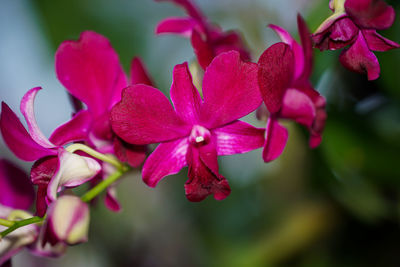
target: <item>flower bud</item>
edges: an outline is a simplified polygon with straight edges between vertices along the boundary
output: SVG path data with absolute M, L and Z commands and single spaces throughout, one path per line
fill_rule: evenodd
M 59 242 L 65 243 L 69 245 L 73 245 L 87 241 L 90 215 L 88 205 L 82 201 L 79 197 L 70 195 L 65 195 L 60 197 L 50 205 L 48 213 L 47 226 L 45 242 L 49 242 L 53 245 Z
M 47 195 L 50 200 L 53 201 L 57 198 L 57 193 L 62 186 L 67 187 L 75 187 L 82 184 L 91 179 L 101 170 L 100 164 L 95 160 L 91 158 L 74 154 L 62 149 L 59 153 L 59 164 L 58 169 L 55 175 L 49 183 L 47 191 Z

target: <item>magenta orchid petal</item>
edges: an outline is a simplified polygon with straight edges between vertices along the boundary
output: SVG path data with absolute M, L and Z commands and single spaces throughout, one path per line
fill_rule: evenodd
M 188 149 L 188 142 L 187 138 L 186 138 L 173 141 L 162 143 L 159 145 L 147 159 L 143 167 L 142 172 L 143 181 L 150 187 L 155 187 L 160 180 L 165 176 L 175 174 L 179 172 L 183 167 L 187 166 L 186 158 L 186 154 Z
M 116 183 L 113 183 L 112 185 L 108 187 L 106 191 L 106 195 L 103 200 L 104 204 L 105 204 L 106 208 L 113 212 L 118 212 L 122 210 L 122 208 L 118 200 L 117 196 Z M 105 180 L 116 171 L 115 167 L 107 163 L 103 163 L 102 166 L 102 171 L 95 179 L 91 180 L 91 184 L 94 185 L 101 181 L 101 180 Z
M 185 10 L 188 15 L 200 21 L 202 21 L 204 18 L 199 9 L 193 4 L 191 0 L 155 0 L 158 2 L 170 2 L 180 6 L 181 7 Z
M 131 63 L 131 80 L 130 84 L 132 85 L 137 84 L 143 84 L 151 86 L 153 86 L 153 83 L 149 75 L 147 70 L 142 61 L 139 57 L 134 57 Z
M 215 56 L 214 52 L 211 45 L 205 40 L 200 32 L 196 30 L 193 30 L 191 37 L 191 43 L 192 45 L 198 61 L 199 65 L 205 70 L 207 67 L 211 62 Z
M 129 86 L 123 92 L 122 100 L 112 109 L 111 116 L 111 122 L 114 132 L 128 143 L 135 144 L 150 144 L 179 138 L 187 135 L 190 130 L 181 120 L 175 112 L 167 98 L 157 89 L 143 84 Z
M 63 195 L 52 204 L 49 208 L 46 226 L 48 231 L 46 232 L 51 235 L 51 239 L 60 242 L 65 243 L 69 245 L 73 245 L 87 241 L 88 230 L 90 217 L 88 204 L 84 203 L 79 197 L 70 195 Z
M 395 13 L 394 9 L 383 0 L 346 0 L 344 4 L 345 9 L 347 14 L 349 14 L 356 23 L 360 26 L 364 28 L 370 28 L 378 30 L 383 30 L 389 28 L 393 24 L 395 17 Z
M 305 57 L 303 49 L 291 35 L 284 29 L 276 25 L 270 24 L 269 27 L 275 31 L 282 41 L 290 46 L 293 52 L 294 60 L 295 64 L 294 71 L 294 79 L 298 79 L 302 74 L 304 70 L 305 66 Z
M 292 119 L 299 123 L 308 127 L 311 127 L 314 121 L 316 116 L 316 112 L 314 104 L 310 97 L 304 93 L 296 89 L 291 88 L 286 91 L 283 101 L 282 108 L 280 114 L 282 118 L 287 118 Z
M 48 185 L 51 179 L 59 169 L 59 160 L 57 156 L 51 156 L 49 157 L 45 157 L 38 160 L 34 163 L 31 169 L 31 173 L 30 174 L 32 183 L 38 186 L 38 189 L 36 195 L 36 215 L 41 217 L 45 215 L 47 210 L 47 191 Z
M 111 124 L 109 119 L 110 115 L 110 112 L 106 112 L 101 115 L 96 117 L 97 118 L 92 118 L 92 132 L 91 132 L 94 136 L 98 138 L 104 142 L 108 142 L 108 141 L 112 140 L 114 134 L 113 133 L 111 129 Z
M 34 190 L 33 186 L 26 173 L 22 170 L 7 160 L 3 159 L 0 159 L 0 205 L 1 205 L 17 209 L 28 210 L 33 203 L 34 199 Z
M 86 31 L 81 34 L 79 41 L 65 41 L 59 47 L 56 53 L 56 69 L 57 77 L 70 93 L 86 104 L 89 110 L 95 117 L 100 116 L 114 104 L 120 100 L 121 92 L 123 88 L 128 84 L 124 73 L 119 61 L 118 56 L 107 39 L 101 35 L 90 31 Z
M 121 65 L 118 65 L 119 69 L 117 79 L 111 91 L 112 93 L 112 97 L 108 100 L 108 104 L 107 109 L 105 105 L 102 110 L 106 110 L 108 111 L 117 103 L 121 100 L 122 90 L 128 86 L 128 79 Z M 109 116 L 108 114 L 107 112 L 107 116 Z
M 120 212 L 122 208 L 116 196 L 116 191 L 115 187 L 109 187 L 107 190 L 106 196 L 104 199 L 104 203 L 106 207 L 110 210 L 114 212 Z
M 198 25 L 198 21 L 196 19 L 190 18 L 172 17 L 170 17 L 166 19 L 161 21 L 157 26 L 155 32 L 157 34 L 163 34 L 168 33 L 166 34 L 172 33 L 181 35 L 185 37 L 190 37 L 194 28 Z
M 48 157 L 44 157 L 36 161 L 32 166 L 30 175 L 32 183 L 36 185 L 47 185 L 50 181 L 51 179 L 57 171 L 58 170 L 59 160 L 57 156 L 50 156 Z
M 216 200 L 223 200 L 230 194 L 231 190 L 227 181 L 223 176 L 218 173 L 217 153 L 212 143 L 198 147 L 192 146 L 189 147 L 187 155 L 187 160 L 189 167 L 188 174 L 189 178 L 185 185 L 185 190 L 186 196 L 189 201 L 196 202 L 201 201 L 209 195 L 213 194 Z
M 190 124 L 199 122 L 199 113 L 202 102 L 201 98 L 197 89 L 193 84 L 192 77 L 189 70 L 187 63 L 183 63 L 175 66 L 173 72 L 173 80 L 170 91 L 172 101 L 174 105 L 176 112 L 180 118 Z
M 71 142 L 80 141 L 86 140 L 91 127 L 92 119 L 90 113 L 86 110 L 81 110 L 73 116 L 71 120 L 60 126 L 53 132 L 49 139 L 52 143 L 58 146 L 61 146 Z
M 20 106 L 20 110 L 23 115 L 24 116 L 28 126 L 29 133 L 33 140 L 37 143 L 43 147 L 48 148 L 53 148 L 56 146 L 50 142 L 44 135 L 39 128 L 36 121 L 34 111 L 34 101 L 37 93 L 42 87 L 37 87 L 30 90 L 23 96 Z
M 267 122 L 266 129 L 266 135 L 264 147 L 263 152 L 263 158 L 265 162 L 269 162 L 279 157 L 285 148 L 288 137 L 288 132 L 286 128 L 280 125 L 278 121 L 274 118 L 269 118 Z
M 316 109 L 316 117 L 312 126 L 310 129 L 311 137 L 310 135 L 309 146 L 312 148 L 318 147 L 322 140 L 322 133 L 325 127 L 325 123 L 327 118 L 327 114 L 325 108 L 326 102 L 324 97 L 320 96 L 318 96 L 314 101 Z
M 191 152 L 188 151 L 188 153 L 194 153 L 194 154 L 198 153 L 199 158 L 209 170 L 218 176 L 219 168 L 218 160 L 217 156 L 218 156 L 216 148 L 215 140 L 210 138 L 210 140 L 200 145 L 193 145 L 189 148 L 191 148 Z M 188 164 L 189 166 L 189 162 L 188 160 Z
M 52 155 L 56 155 L 57 151 L 53 149 L 49 149 L 40 145 L 35 141 L 33 140 L 31 136 L 24 127 L 20 121 L 15 113 L 10 109 L 8 105 L 3 102 L 2 105 L 2 110 L 0 120 L 0 129 L 4 140 L 7 145 L 14 154 L 19 158 L 26 161 L 33 161 L 46 156 Z
M 41 217 L 45 216 L 48 207 L 47 198 L 47 185 L 39 185 L 37 191 L 36 202 L 36 206 L 35 204 L 36 211 L 35 215 Z
M 121 139 L 115 136 L 114 141 L 114 152 L 117 157 L 120 161 L 128 163 L 130 166 L 135 167 L 139 167 L 144 161 L 146 157 L 147 149 L 148 151 L 147 146 L 143 145 L 133 145 L 125 142 Z
M 84 183 L 91 179 L 98 174 L 101 169 L 100 164 L 94 159 L 70 153 L 60 148 L 58 159 L 59 157 L 59 166 L 55 174 L 51 179 L 48 185 L 47 192 L 47 196 L 50 201 L 54 201 L 57 196 L 57 192 L 63 187 L 75 187 Z
M 313 63 L 313 45 L 311 37 L 311 34 L 308 28 L 306 23 L 303 18 L 299 13 L 297 17 L 298 29 L 302 46 L 304 58 L 304 66 L 301 77 L 303 79 L 308 80 L 311 75 L 312 71 Z
M 217 37 L 213 42 L 214 47 L 215 55 L 233 50 L 237 51 L 240 53 L 242 61 L 250 61 L 251 58 L 250 54 L 247 50 L 244 43 L 243 44 L 242 38 L 239 32 L 235 31 L 227 31 L 225 32 L 217 33 Z
M 246 115 L 253 111 L 260 105 L 262 101 L 258 87 L 257 76 L 257 64 L 244 62 L 241 60 L 240 55 L 237 51 L 230 51 L 217 56 L 208 67 L 204 75 L 203 84 L 203 95 L 204 99 L 203 110 L 205 112 L 204 119 L 208 128 L 214 128 L 229 123 Z
M 311 148 L 315 148 L 319 146 L 321 144 L 322 140 L 322 136 L 319 134 L 314 134 L 316 135 L 311 135 L 309 141 L 309 147 Z
M 233 50 L 240 52 L 242 59 L 246 61 L 250 60 L 250 55 L 245 46 L 240 36 L 237 32 L 233 31 L 224 32 L 217 26 L 210 24 L 195 5 L 189 0 L 157 0 L 160 1 L 168 1 L 176 4 L 180 6 L 185 10 L 189 17 L 171 17 L 166 19 L 159 23 L 156 29 L 156 33 L 172 33 L 190 37 L 193 48 L 200 66 L 205 70 L 211 62 L 213 58 L 221 53 L 227 52 Z
M 114 145 L 112 141 L 113 140 L 105 140 L 100 138 L 94 134 L 89 134 L 88 145 L 94 148 L 99 152 L 105 154 L 110 154 L 114 153 Z
M 365 39 L 370 50 L 383 52 L 386 51 L 397 48 L 400 48 L 400 44 L 399 44 L 388 39 L 380 35 L 374 30 L 363 30 L 362 32 Z
M 230 155 L 249 152 L 250 151 L 261 147 L 264 145 L 264 141 L 265 129 L 260 129 L 256 128 L 249 124 L 241 121 L 236 121 L 220 128 L 217 128 L 211 131 L 214 137 L 215 136 L 216 149 L 218 155 Z
M 277 43 L 268 48 L 260 57 L 259 61 L 258 80 L 262 97 L 270 113 L 275 113 L 279 111 L 282 105 L 284 93 L 291 83 L 294 71 L 294 57 L 291 48 L 286 43 Z
M 347 68 L 353 71 L 363 74 L 367 73 L 368 77 L 368 80 L 374 80 L 378 78 L 380 73 L 380 68 L 379 63 L 375 55 L 370 51 L 361 31 L 360 32 L 357 39 L 354 43 L 350 48 L 343 50 L 341 54 L 339 59 L 342 64 Z

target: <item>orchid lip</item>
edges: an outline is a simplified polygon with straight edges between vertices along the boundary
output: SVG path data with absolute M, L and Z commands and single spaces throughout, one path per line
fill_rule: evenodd
M 198 125 L 194 125 L 189 136 L 189 141 L 192 145 L 197 146 L 201 146 L 205 145 L 209 143 L 211 138 L 211 134 L 209 130 L 206 128 L 202 126 Z

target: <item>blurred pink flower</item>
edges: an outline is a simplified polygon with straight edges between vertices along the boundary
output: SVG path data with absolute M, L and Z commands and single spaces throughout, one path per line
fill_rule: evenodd
M 192 45 L 200 65 L 204 70 L 210 64 L 214 57 L 223 52 L 234 50 L 239 52 L 242 59 L 246 61 L 250 59 L 250 55 L 245 46 L 239 33 L 235 31 L 229 31 L 225 32 L 217 26 L 208 22 L 206 17 L 201 12 L 192 2 L 191 0 L 155 0 L 160 2 L 165 1 L 172 2 L 182 7 L 188 15 L 188 17 L 171 17 L 164 20 L 159 23 L 156 28 L 156 34 L 170 34 L 168 33 L 178 34 L 191 39 Z
M 287 31 L 280 27 L 275 25 L 269 25 L 279 36 L 283 42 L 277 43 L 266 50 L 260 57 L 258 62 L 259 66 L 258 77 L 261 94 L 269 113 L 266 129 L 266 137 L 263 154 L 264 161 L 267 162 L 274 160 L 281 154 L 286 144 L 288 136 L 288 130 L 279 123 L 278 119 L 283 118 L 293 120 L 307 127 L 310 133 L 310 139 L 309 143 L 310 147 L 314 148 L 318 146 L 322 139 L 321 137 L 326 118 L 325 105 L 325 100 L 312 86 L 309 80 L 312 69 L 312 45 L 308 28 L 301 16 L 298 16 L 298 27 L 301 40 L 302 46 L 297 43 Z M 258 110 L 258 117 L 268 116 L 266 108 Z
M 34 113 L 34 101 L 37 93 L 41 88 L 37 87 L 28 91 L 22 99 L 20 109 L 28 125 L 29 133 L 24 127 L 14 112 L 3 101 L 0 119 L 0 129 L 5 142 L 13 153 L 22 160 L 29 161 L 37 161 L 32 169 L 31 178 L 33 183 L 39 185 L 39 189 L 37 195 L 37 215 L 43 216 L 47 207 L 47 203 L 55 200 L 57 196 L 57 192 L 63 187 L 74 187 L 80 185 L 93 178 L 101 169 L 99 163 L 92 158 L 70 153 L 64 149 L 63 145 L 76 141 L 82 141 L 86 134 L 88 120 L 84 113 L 80 112 L 75 115 L 71 120 L 57 128 L 53 133 L 49 139 L 44 136 L 37 125 Z
M 55 65 L 57 77 L 70 94 L 86 104 L 87 109 L 80 112 L 86 113 L 90 121 L 86 141 L 97 150 L 103 153 L 114 153 L 114 135 L 111 129 L 109 121 L 109 113 L 114 104 L 121 100 L 121 91 L 128 86 L 127 78 L 120 64 L 118 56 L 107 39 L 96 32 L 86 31 L 81 34 L 79 41 L 64 41 L 57 50 L 55 58 Z M 139 147 L 135 157 L 125 159 L 133 166 L 138 166 L 143 162 L 145 155 L 143 148 Z M 127 149 L 135 150 L 136 147 L 132 147 Z M 132 70 L 135 75 L 137 68 Z M 135 66 L 139 63 L 132 63 Z
M 380 68 L 378 60 L 372 51 L 386 51 L 400 47 L 400 45 L 378 34 L 375 30 L 383 30 L 388 28 L 393 24 L 395 17 L 395 13 L 394 9 L 382 0 L 330 0 L 329 6 L 334 13 L 329 18 L 324 21 L 312 36 L 315 46 L 321 50 L 334 50 L 349 46 L 349 47 L 343 50 L 340 56 L 340 61 L 346 68 L 359 73 L 366 73 L 369 80 L 374 80 L 378 78 L 380 74 Z

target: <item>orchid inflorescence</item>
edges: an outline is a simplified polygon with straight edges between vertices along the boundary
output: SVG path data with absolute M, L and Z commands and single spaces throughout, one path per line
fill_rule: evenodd
M 115 182 L 127 172 L 142 165 L 142 179 L 148 186 L 155 187 L 164 177 L 180 172 L 183 167 L 188 167 L 188 178 L 184 187 L 187 199 L 191 201 L 201 201 L 211 194 L 217 200 L 224 200 L 231 192 L 227 179 L 219 171 L 218 156 L 241 154 L 263 147 L 263 161 L 269 162 L 278 158 L 284 150 L 288 137 L 288 130 L 279 123 L 282 118 L 292 120 L 306 127 L 310 133 L 309 146 L 314 148 L 320 145 L 326 118 L 325 99 L 313 87 L 310 81 L 312 71 L 313 47 L 333 50 L 346 47 L 340 56 L 341 63 L 350 70 L 367 74 L 369 81 L 378 78 L 380 70 L 377 58 L 371 51 L 387 51 L 400 45 L 381 36 L 375 31 L 390 27 L 394 20 L 394 10 L 382 0 L 331 0 L 329 6 L 334 13 L 311 35 L 302 16 L 298 16 L 299 43 L 284 29 L 275 25 L 268 25 L 282 40 L 264 51 L 256 63 L 250 61 L 250 53 L 237 31 L 226 32 L 210 22 L 190 0 L 157 0 L 173 2 L 183 8 L 189 16 L 168 18 L 160 22 L 155 30 L 157 34 L 175 33 L 190 38 L 202 75 L 192 75 L 187 62 L 174 66 L 170 97 L 171 101 L 155 87 L 146 68 L 139 57 L 132 60 L 130 78 L 124 73 L 116 53 L 106 38 L 98 33 L 87 31 L 83 32 L 78 41 L 64 41 L 59 47 L 55 56 L 56 75 L 74 101 L 75 111 L 71 119 L 57 128 L 48 138 L 41 132 L 35 120 L 34 102 L 40 86 L 29 90 L 22 99 L 20 109 L 28 128 L 24 127 L 13 110 L 6 103 L 2 103 L 0 127 L 4 141 L 13 153 L 22 160 L 34 162 L 29 176 L 8 160 L 0 160 L 0 265 L 9 262 L 10 258 L 24 246 L 37 255 L 56 256 L 64 253 L 66 246 L 86 242 L 89 224 L 89 207 L 92 200 L 105 190 L 104 204 L 113 212 L 121 209 L 116 195 Z M 258 119 L 266 119 L 266 128 L 257 128 L 239 119 L 257 110 Z M 80 197 L 69 189 L 87 183 L 90 189 Z M 148 145 L 160 143 L 147 158 Z M 30 210 L 35 198 L 35 212 Z M 201 84 L 201 88 L 196 88 L 195 84 Z

